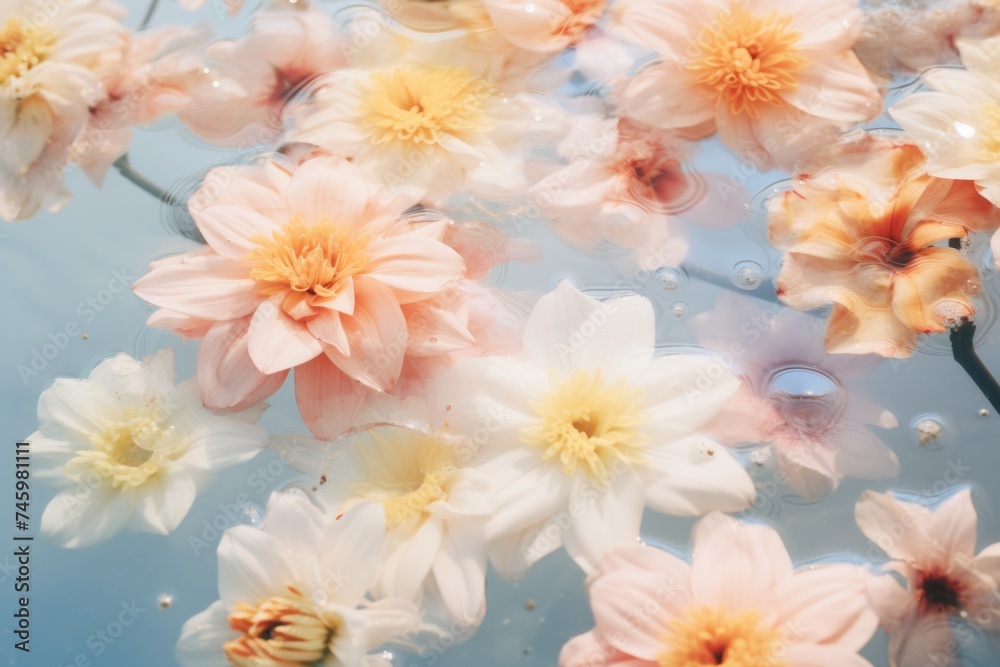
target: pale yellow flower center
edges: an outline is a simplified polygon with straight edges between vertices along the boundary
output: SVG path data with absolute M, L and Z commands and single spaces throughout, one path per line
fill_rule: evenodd
M 1000 161 L 1000 106 L 993 104 L 987 104 L 979 107 L 980 126 L 981 130 L 978 158 L 985 162 L 991 162 Z
M 8 18 L 0 32 L 0 83 L 5 83 L 10 79 L 24 74 L 51 56 L 58 38 L 58 33 L 50 28 L 25 24 L 24 20 L 16 15 Z
M 732 114 L 747 113 L 751 118 L 758 118 L 761 106 L 782 106 L 779 91 L 793 89 L 797 86 L 796 74 L 809 63 L 794 49 L 802 34 L 788 29 L 792 18 L 774 12 L 763 18 L 750 13 L 742 3 L 735 2 L 726 10 L 719 13 L 714 23 L 702 30 L 692 48 L 692 58 L 686 66 L 694 73 L 696 82 L 710 87 L 718 92 L 721 102 L 727 103 Z
M 658 656 L 658 664 L 662 667 L 782 667 L 786 664 L 775 657 L 775 650 L 778 645 L 779 636 L 776 630 L 761 626 L 759 613 L 755 611 L 728 613 L 724 609 L 707 607 L 695 607 L 689 609 L 684 617 L 676 618 L 671 621 L 664 639 L 668 648 Z
M 307 225 L 297 216 L 273 232 L 271 238 L 259 235 L 250 238 L 258 247 L 243 256 L 242 260 L 253 265 L 249 277 L 258 282 L 259 293 L 267 296 L 287 292 L 283 308 L 290 313 L 306 294 L 322 299 L 331 299 L 338 295 L 345 279 L 361 272 L 368 265 L 369 257 L 365 251 L 369 238 L 354 236 L 344 227 L 325 220 L 311 226 Z
M 612 481 L 609 470 L 616 461 L 629 465 L 643 462 L 641 450 L 650 438 L 635 429 L 649 419 L 640 408 L 641 390 L 627 387 L 623 381 L 610 384 L 604 384 L 599 370 L 592 375 L 586 370 L 576 369 L 571 377 L 539 402 L 531 405 L 541 419 L 534 425 L 522 430 L 521 439 L 526 444 L 544 447 L 543 460 L 560 459 L 566 475 L 574 475 L 578 465 L 582 463 L 596 480 L 605 485 Z
M 350 491 L 356 500 L 373 499 L 381 503 L 385 511 L 387 528 L 391 530 L 414 518 L 422 518 L 430 504 L 448 496 L 447 486 L 457 470 L 451 449 L 430 437 L 419 435 L 386 438 L 373 433 L 371 443 L 360 444 L 356 450 L 359 456 L 365 480 L 351 484 Z
M 147 405 L 124 410 L 117 421 L 107 423 L 103 431 L 92 434 L 89 440 L 95 449 L 78 451 L 76 456 L 67 463 L 65 469 L 68 476 L 84 478 L 89 470 L 110 482 L 113 488 L 126 490 L 140 486 L 166 468 L 183 452 L 186 446 L 186 439 L 176 432 L 173 426 L 164 427 L 165 415 L 157 406 Z
M 566 36 L 574 43 L 580 39 L 585 32 L 598 22 L 606 7 L 606 0 L 562 0 L 569 13 L 559 24 L 555 32 L 560 35 Z
M 493 92 L 492 86 L 485 80 L 476 77 L 465 67 L 400 66 L 373 72 L 364 99 L 365 126 L 372 131 L 371 141 L 376 145 L 397 141 L 420 145 L 437 145 L 444 136 L 464 134 L 482 129 L 489 124 L 483 109 L 484 102 Z
M 333 614 L 321 614 L 314 606 L 304 599 L 296 588 L 289 586 L 290 597 L 277 596 L 265 599 L 254 604 L 238 603 L 228 619 L 230 627 L 241 634 L 239 638 L 226 642 L 222 648 L 230 663 L 239 667 L 290 667 L 294 665 L 312 665 L 326 657 L 330 650 L 330 645 L 342 624 L 342 618 Z

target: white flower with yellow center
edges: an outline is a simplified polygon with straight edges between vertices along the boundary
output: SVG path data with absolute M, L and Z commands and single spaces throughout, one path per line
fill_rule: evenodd
M 43 207 L 58 211 L 70 197 L 60 181 L 61 172 L 69 160 L 71 146 L 88 122 L 90 107 L 95 106 L 106 94 L 100 80 L 120 63 L 126 43 L 126 30 L 119 20 L 125 12 L 118 4 L 101 0 L 75 0 L 53 3 L 36 0 L 15 0 L 4 3 L 0 15 L 0 133 L 0 216 L 8 220 L 30 217 Z
M 225 533 L 218 548 L 220 600 L 184 623 L 175 654 L 184 666 L 290 667 L 322 665 L 326 667 L 391 667 L 391 663 L 378 655 L 367 655 L 384 643 L 400 639 L 419 629 L 420 619 L 415 605 L 397 598 L 366 599 L 366 593 L 374 582 L 385 544 L 385 516 L 377 502 L 362 503 L 341 516 L 323 512 L 303 498 L 287 494 L 272 494 L 262 529 L 239 525 Z
M 981 194 L 994 205 L 1000 205 L 1000 77 L 996 65 L 996 54 L 1000 44 L 1000 36 L 981 40 L 959 40 L 957 44 L 965 70 L 950 68 L 936 68 L 923 73 L 922 80 L 932 90 L 911 95 L 889 109 L 890 114 L 914 140 L 928 158 L 926 170 L 929 174 L 939 178 L 974 181 Z M 996 232 L 992 241 L 994 259 L 1000 268 L 1000 232 Z
M 122 353 L 99 364 L 86 380 L 58 379 L 38 399 L 39 430 L 26 439 L 30 442 L 34 476 L 54 482 L 62 488 L 45 509 L 41 523 L 41 535 L 63 547 L 81 547 L 105 540 L 123 529 L 165 534 L 173 531 L 188 512 L 197 494 L 208 486 L 219 472 L 249 459 L 267 446 L 267 433 L 257 423 L 261 410 L 219 416 L 203 407 L 193 380 L 173 386 L 173 350 L 162 350 L 140 362 Z
M 340 514 L 361 501 L 374 500 L 382 506 L 386 515 L 387 549 L 374 590 L 379 595 L 404 598 L 420 603 L 431 617 L 473 628 L 485 612 L 485 572 L 486 568 L 485 525 L 494 510 L 489 480 L 483 472 L 470 466 L 470 451 L 445 434 L 431 434 L 395 426 L 382 426 L 364 432 L 323 452 L 326 465 L 307 464 L 304 468 L 323 469 L 323 483 L 317 487 L 316 497 L 329 513 Z M 322 444 L 303 437 L 299 451 L 322 451 Z
M 514 191 L 523 181 L 519 150 L 528 124 L 538 124 L 547 113 L 535 108 L 516 90 L 509 90 L 489 73 L 489 68 L 454 44 L 442 43 L 428 53 L 413 48 L 394 62 L 335 73 L 318 82 L 310 100 L 297 112 L 287 140 L 314 144 L 350 159 L 371 179 L 391 185 L 403 183 L 429 189 L 432 197 L 447 195 L 461 189 Z
M 490 559 L 503 576 L 518 577 L 533 563 L 563 544 L 581 567 L 592 572 L 605 550 L 637 538 L 644 507 L 675 515 L 698 515 L 712 510 L 735 511 L 746 507 L 754 497 L 754 486 L 744 469 L 723 446 L 696 433 L 739 387 L 739 381 L 708 355 L 654 356 L 655 326 L 652 305 L 644 297 L 624 296 L 601 302 L 584 295 L 565 282 L 538 302 L 526 325 L 523 354 L 516 358 L 487 358 L 462 361 L 441 391 L 447 398 L 445 426 L 467 438 L 479 457 L 478 467 L 491 478 L 497 508 L 486 528 Z

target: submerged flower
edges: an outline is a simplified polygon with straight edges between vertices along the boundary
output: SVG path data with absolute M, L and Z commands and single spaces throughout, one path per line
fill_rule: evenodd
M 695 176 L 684 169 L 683 161 L 687 152 L 674 136 L 626 119 L 603 119 L 587 116 L 578 119 L 559 147 L 561 155 L 569 164 L 545 177 L 527 191 L 529 198 L 549 219 L 554 230 L 573 245 L 590 250 L 609 244 L 632 249 L 635 263 L 644 270 L 679 265 L 687 252 L 687 242 L 679 223 L 670 216 L 694 205 L 705 195 Z
M 106 539 L 123 529 L 165 534 L 175 529 L 190 509 L 198 493 L 206 488 L 219 472 L 251 458 L 267 446 L 267 433 L 255 423 L 261 411 L 219 416 L 203 408 L 192 380 L 175 387 L 173 383 L 173 350 L 163 350 L 139 362 L 122 353 L 98 365 L 85 380 L 58 379 L 39 398 L 38 410 L 39 430 L 30 436 L 35 476 L 54 482 L 63 488 L 45 509 L 40 527 L 44 537 L 64 547 L 86 546 Z
M 357 435 L 325 452 L 322 483 L 314 495 L 330 514 L 342 514 L 358 503 L 373 499 L 381 505 L 386 515 L 387 547 L 373 591 L 376 595 L 414 600 L 435 616 L 469 625 L 477 622 L 485 611 L 485 582 L 486 570 L 485 523 L 494 510 L 489 480 L 484 473 L 468 465 L 469 453 L 452 437 L 394 426 L 382 426 Z M 294 443 L 312 451 L 321 443 Z
M 0 157 L 0 215 L 7 220 L 28 218 L 44 208 L 51 211 L 59 210 L 70 198 L 61 181 L 62 172 L 71 158 L 71 147 L 88 122 L 88 109 L 99 102 L 105 95 L 101 80 L 119 64 L 126 42 L 126 30 L 119 20 L 125 12 L 118 4 L 101 0 L 79 0 L 51 5 L 34 0 L 18 0 L 8 4 L 0 20 L 0 114 L 4 120 L 0 135 L 4 148 Z
M 350 158 L 370 179 L 392 185 L 403 182 L 428 189 L 432 199 L 466 188 L 515 191 L 523 179 L 519 167 L 519 148 L 530 117 L 541 119 L 516 90 L 507 91 L 481 59 L 448 41 L 405 51 L 396 62 L 336 73 L 317 82 L 310 100 L 299 108 L 286 140 L 314 144 L 336 154 Z
M 586 570 L 592 570 L 608 547 L 637 538 L 644 506 L 675 515 L 698 515 L 713 509 L 734 511 L 746 507 L 755 495 L 750 478 L 725 447 L 693 433 L 714 415 L 739 386 L 733 375 L 723 372 L 708 382 L 699 382 L 713 364 L 709 356 L 681 355 L 653 357 L 655 323 L 651 303 L 635 295 L 600 302 L 584 295 L 565 282 L 539 301 L 526 324 L 523 354 L 513 358 L 484 358 L 458 363 L 454 377 L 444 377 L 445 423 L 449 430 L 468 438 L 477 453 L 476 466 L 488 475 L 494 487 L 496 510 L 486 527 L 491 560 L 503 577 L 518 577 L 538 559 L 565 544 L 570 555 Z
M 796 572 L 778 534 L 768 526 L 742 523 L 715 512 L 702 519 L 694 528 L 692 565 L 667 552 L 645 545 L 621 546 L 604 557 L 599 572 L 587 582 L 596 628 L 567 642 L 560 655 L 559 667 L 587 667 L 593 665 L 629 667 L 835 667 L 872 667 L 858 654 L 877 629 L 877 620 L 866 599 L 863 579 L 855 565 L 840 564 L 812 566 Z
M 514 44 L 529 51 L 557 52 L 580 42 L 602 17 L 608 0 L 539 0 L 535 2 L 520 0 L 480 0 L 493 24 L 504 38 Z
M 975 230 L 994 229 L 1000 220 L 990 203 L 978 195 L 971 182 L 945 180 L 926 175 L 921 151 L 913 144 L 867 136 L 861 139 L 859 152 L 845 156 L 846 163 L 794 181 L 793 189 L 772 198 L 768 207 L 769 238 L 774 246 L 787 252 L 778 280 L 778 296 L 784 303 L 802 311 L 833 303 L 825 336 L 826 350 L 837 353 L 873 353 L 894 358 L 911 355 L 920 333 L 944 332 L 947 325 L 975 314 L 972 298 L 979 289 L 979 271 L 956 249 L 938 244 L 965 237 Z
M 962 40 L 957 42 L 966 70 L 936 69 L 924 73 L 923 80 L 934 91 L 913 94 L 891 108 L 890 114 L 914 139 L 927 156 L 927 173 L 940 178 L 974 181 L 982 195 L 995 205 L 1000 205 L 1000 80 L 995 65 L 997 51 L 1000 47 L 1000 36 L 980 41 Z M 995 262 L 1000 266 L 1000 234 L 995 234 L 992 242 Z
M 179 116 L 186 126 L 199 137 L 218 145 L 243 147 L 273 142 L 281 132 L 284 108 L 291 98 L 309 82 L 319 76 L 346 66 L 347 62 L 336 26 L 327 13 L 316 8 L 302 11 L 262 11 L 254 16 L 250 33 L 236 40 L 223 40 L 211 44 L 206 51 L 199 79 L 190 85 L 191 103 L 179 111 Z
M 282 667 L 325 665 L 332 667 L 360 666 L 381 667 L 392 664 L 378 655 L 367 655 L 385 643 L 403 638 L 420 627 L 416 607 L 400 599 L 385 598 L 370 602 L 365 596 L 376 575 L 384 542 L 384 518 L 381 509 L 373 503 L 362 504 L 341 516 L 325 514 L 305 500 L 286 494 L 274 494 L 269 501 L 263 529 L 240 525 L 226 532 L 218 546 L 220 600 L 184 623 L 175 653 L 181 665 L 205 667 L 228 665 Z
M 1000 596 L 1000 543 L 991 545 L 976 554 L 977 515 L 968 489 L 963 489 L 943 501 L 933 510 L 922 504 L 898 500 L 888 493 L 864 492 L 855 509 L 856 520 L 863 533 L 892 559 L 885 569 L 901 576 L 906 586 L 893 576 L 874 576 L 869 584 L 871 600 L 890 639 L 889 660 L 891 667 L 923 667 L 931 655 L 944 661 L 934 663 L 944 666 L 955 664 L 954 640 L 948 618 L 961 617 L 978 628 L 993 632 L 1000 631 L 1000 620 L 995 611 Z
M 633 40 L 660 53 L 662 60 L 644 69 L 621 87 L 620 99 L 626 114 L 653 126 L 677 130 L 693 138 L 702 138 L 717 130 L 726 146 L 750 156 L 758 168 L 775 164 L 788 169 L 818 147 L 835 131 L 876 116 L 881 108 L 878 90 L 851 49 L 861 30 L 861 13 L 853 0 L 813 3 L 776 3 L 765 0 L 715 0 L 690 4 L 681 0 L 627 0 L 614 8 L 620 28 Z
M 408 194 L 385 190 L 366 181 L 354 165 L 340 158 L 316 157 L 292 171 L 273 160 L 253 167 L 226 167 L 210 173 L 202 190 L 193 197 L 189 208 L 209 246 L 181 256 L 158 260 L 132 289 L 143 298 L 167 310 L 152 317 L 151 324 L 205 337 L 199 352 L 199 384 L 205 404 L 217 408 L 251 405 L 276 391 L 291 368 L 295 368 L 296 398 L 304 421 L 316 435 L 330 440 L 350 427 L 357 410 L 374 393 L 396 391 L 409 350 L 425 342 L 410 336 L 409 325 L 416 322 L 435 344 L 452 349 L 470 347 L 474 342 L 460 320 L 444 311 L 433 317 L 419 305 L 441 296 L 463 277 L 467 266 L 460 255 L 442 241 L 450 223 L 442 218 L 418 224 L 399 217 L 416 201 Z
M 772 445 L 785 482 L 799 495 L 812 500 L 835 490 L 844 476 L 866 479 L 894 478 L 899 472 L 899 459 L 883 441 L 866 428 L 867 423 L 887 428 L 899 425 L 895 417 L 847 382 L 866 376 L 882 359 L 872 355 L 830 355 L 823 350 L 820 320 L 776 306 L 764 311 L 748 298 L 722 296 L 714 310 L 698 316 L 689 323 L 700 345 L 736 360 L 746 383 L 705 430 L 727 444 L 759 442 Z

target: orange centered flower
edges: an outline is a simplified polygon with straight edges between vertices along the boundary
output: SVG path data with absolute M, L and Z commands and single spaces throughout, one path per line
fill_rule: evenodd
M 760 613 L 753 611 L 732 613 L 720 608 L 696 607 L 688 610 L 684 617 L 673 619 L 669 626 L 665 641 L 668 648 L 660 654 L 658 664 L 662 667 L 784 667 L 784 663 L 775 658 L 775 650 L 779 637 L 774 629 L 760 626 Z
M 253 605 L 240 602 L 229 616 L 230 627 L 241 634 L 240 638 L 224 643 L 223 650 L 231 664 L 241 667 L 291 667 L 295 665 L 311 665 L 324 658 L 342 622 L 338 616 L 318 612 L 294 587 L 288 586 L 291 597 L 270 597 Z
M 59 34 L 49 28 L 31 25 L 25 26 L 23 20 L 17 16 L 9 17 L 0 31 L 0 83 L 5 83 L 11 78 L 22 75 L 45 60 L 52 54 Z
M 569 11 L 569 15 L 558 24 L 554 34 L 567 37 L 572 43 L 576 43 L 586 31 L 598 22 L 606 7 L 606 0 L 562 0 Z
M 703 29 L 693 46 L 693 56 L 686 66 L 695 74 L 697 83 L 706 85 L 718 91 L 720 100 L 727 103 L 732 114 L 746 113 L 752 118 L 759 118 L 759 108 L 764 105 L 782 106 L 779 91 L 793 89 L 797 86 L 796 74 L 809 63 L 797 53 L 795 46 L 801 37 L 800 33 L 788 29 L 792 18 L 774 12 L 763 18 L 751 14 L 742 3 L 736 2 L 718 15 L 714 24 Z
M 282 305 L 283 310 L 297 319 L 313 313 L 311 305 L 336 297 L 340 292 L 346 279 L 361 272 L 368 263 L 369 257 L 364 251 L 368 241 L 367 237 L 354 238 L 348 229 L 325 220 L 309 227 L 297 216 L 273 232 L 271 238 L 258 235 L 250 238 L 258 247 L 243 256 L 242 260 L 253 264 L 249 277 L 258 282 L 259 293 L 266 296 L 287 293 Z

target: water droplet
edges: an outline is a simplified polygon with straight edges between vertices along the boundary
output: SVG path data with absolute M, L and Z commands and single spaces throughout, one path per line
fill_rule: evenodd
M 950 328 L 959 326 L 964 321 L 970 318 L 974 315 L 974 311 L 966 304 L 959 301 L 946 300 L 938 303 L 934 308 L 935 316 L 941 321 L 943 325 Z
M 683 269 L 672 267 L 666 267 L 657 271 L 656 275 L 663 289 L 667 291 L 675 291 L 681 287 L 686 283 L 687 277 Z
M 984 408 L 979 411 L 979 415 L 982 417 L 988 417 L 990 414 L 989 410 Z
M 767 458 L 763 452 L 759 450 L 754 450 L 750 455 L 750 459 L 753 465 L 757 467 L 763 467 L 766 462 L 766 458 Z
M 436 344 L 438 341 L 439 340 L 435 337 L 430 337 L 429 339 L 429 343 L 432 344 Z
M 537 607 L 536 603 L 534 599 L 528 599 L 524 604 L 524 609 L 528 611 L 532 611 Z
M 162 609 L 168 609 L 172 606 L 173 602 L 173 597 L 168 594 L 162 594 L 158 597 L 157 602 L 158 606 Z
M 529 4 L 525 5 L 525 9 L 526 13 L 532 13 L 534 12 L 536 8 L 534 4 Z
M 212 82 L 212 86 L 215 88 L 217 88 L 221 86 L 220 82 L 216 80 Z
M 392 661 L 392 660 L 394 656 L 392 652 L 384 649 L 381 655 L 381 658 L 388 661 Z M 293 1 L 295 0 L 291 0 L 289 1 Z
M 760 285 L 764 274 L 763 268 L 758 263 L 748 260 L 737 263 L 735 266 L 731 278 L 731 282 L 738 288 L 746 290 L 754 290 Z
M 944 425 L 939 417 L 932 415 L 923 415 L 918 417 L 914 420 L 913 427 L 918 444 L 922 447 L 928 447 L 938 442 L 944 433 Z
M 84 340 L 88 340 L 90 336 L 89 337 L 89 333 L 84 333 L 81 335 L 81 339 Z
M 244 508 L 242 512 L 242 517 L 245 522 L 253 526 L 259 526 L 263 518 L 263 513 L 260 508 L 251 505 Z
M 687 311 L 687 304 L 679 301 L 675 302 L 669 306 L 669 311 L 672 316 L 677 319 L 680 319 L 684 317 Z
M 809 434 L 820 434 L 837 425 L 846 407 L 847 394 L 835 378 L 818 369 L 802 367 L 789 367 L 773 372 L 767 384 L 767 397 L 771 404 L 786 421 L 791 426 Z

